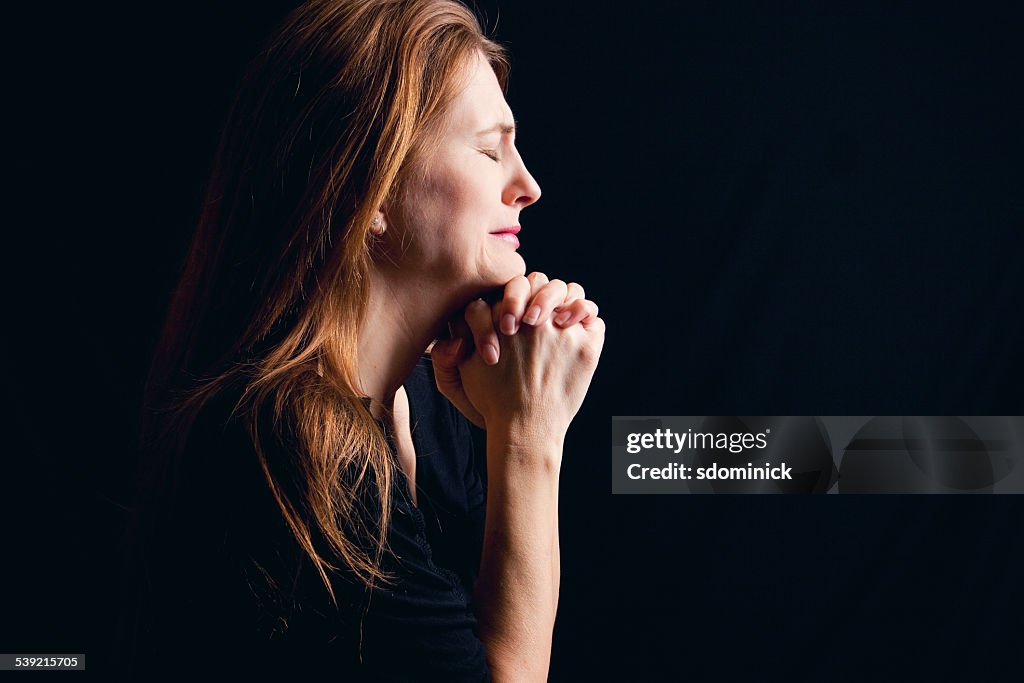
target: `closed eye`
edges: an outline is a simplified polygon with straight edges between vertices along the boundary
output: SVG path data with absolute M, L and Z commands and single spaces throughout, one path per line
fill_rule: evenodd
M 480 152 L 495 162 L 500 161 L 496 150 L 492 149 L 481 149 Z

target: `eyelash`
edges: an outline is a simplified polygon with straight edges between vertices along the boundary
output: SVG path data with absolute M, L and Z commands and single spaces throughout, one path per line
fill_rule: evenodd
M 496 153 L 496 150 L 489 149 L 480 150 L 482 154 L 483 154 L 489 158 L 493 161 L 498 162 L 499 158 Z

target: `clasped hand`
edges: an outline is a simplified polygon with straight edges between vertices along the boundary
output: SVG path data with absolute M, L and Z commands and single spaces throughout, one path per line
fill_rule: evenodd
M 582 403 L 603 347 L 605 327 L 595 303 L 587 299 L 581 285 L 546 278 L 545 274 L 536 272 L 526 276 L 518 276 L 506 284 L 501 301 L 491 305 L 479 298 L 470 304 L 462 315 L 450 323 L 451 339 L 437 342 L 431 350 L 437 387 L 471 422 L 484 429 L 527 429 L 561 438 Z

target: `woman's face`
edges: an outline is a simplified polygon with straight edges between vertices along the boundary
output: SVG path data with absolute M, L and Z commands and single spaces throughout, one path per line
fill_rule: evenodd
M 541 190 L 526 168 L 514 144 L 514 119 L 491 67 L 481 54 L 468 67 L 466 86 L 449 107 L 435 151 L 423 160 L 421 173 L 416 174 L 396 204 L 385 207 L 387 231 L 385 235 L 388 254 L 403 278 L 410 276 L 423 283 L 430 282 L 452 295 L 474 294 L 505 284 L 509 279 L 525 273 L 525 261 L 516 251 L 519 245 L 520 212 L 540 198 Z

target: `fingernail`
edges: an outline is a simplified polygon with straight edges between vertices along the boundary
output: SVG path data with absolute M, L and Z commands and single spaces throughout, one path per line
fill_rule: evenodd
M 542 309 L 538 306 L 533 306 L 527 313 L 523 318 L 523 322 L 532 325 L 536 323 L 539 317 Z
M 571 311 L 566 310 L 559 313 L 555 320 L 557 324 L 561 325 L 568 321 L 572 316 Z
M 483 358 L 486 364 L 491 365 L 497 364 L 499 357 L 497 348 L 491 344 L 487 344 L 483 346 L 482 351 Z
M 511 335 L 515 333 L 516 329 L 516 320 L 514 315 L 506 313 L 502 316 L 501 323 L 501 331 L 507 335 Z
M 452 355 L 457 357 L 461 354 L 463 346 L 463 340 L 460 338 L 456 340 L 456 341 L 453 347 Z

